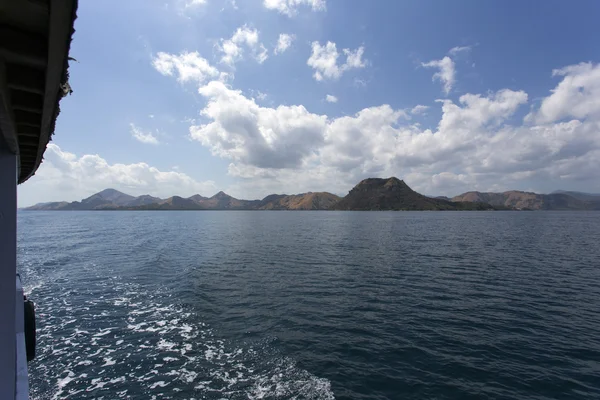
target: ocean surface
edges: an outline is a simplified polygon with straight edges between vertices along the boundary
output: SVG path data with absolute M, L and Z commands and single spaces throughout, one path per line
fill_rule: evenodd
M 190 212 L 20 212 L 18 216 L 18 268 L 27 292 L 37 305 L 38 357 L 29 364 L 32 399 L 536 399 L 600 399 L 600 212 Z

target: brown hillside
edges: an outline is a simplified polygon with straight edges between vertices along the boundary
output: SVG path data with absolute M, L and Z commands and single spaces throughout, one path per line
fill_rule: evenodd
M 420 194 L 411 189 L 405 182 L 394 177 L 386 179 L 376 178 L 369 178 L 362 181 L 351 190 L 349 194 L 332 207 L 332 209 L 339 210 L 445 210 L 490 209 L 489 205 L 480 203 L 456 203 L 438 199 L 430 198 Z
M 265 210 L 325 210 L 330 208 L 341 199 L 337 196 L 327 192 L 310 192 L 302 194 L 282 196 L 278 196 L 265 204 L 258 207 L 258 209 Z

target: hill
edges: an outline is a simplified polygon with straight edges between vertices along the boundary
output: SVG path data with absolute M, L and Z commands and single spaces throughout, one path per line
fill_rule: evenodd
M 160 203 L 164 200 L 162 199 L 148 195 L 141 195 L 123 205 L 131 207 L 147 205 L 156 203 Z
M 198 194 L 196 194 L 187 198 L 195 202 L 200 202 L 200 201 L 208 199 L 207 197 L 202 196 Z
M 420 194 L 411 189 L 405 182 L 394 177 L 386 179 L 376 178 L 369 178 L 362 181 L 351 190 L 348 195 L 335 204 L 331 209 L 338 210 L 404 210 L 408 211 L 413 210 L 468 210 L 493 209 L 489 205 L 480 203 L 467 203 L 469 202 L 457 203 L 448 201 L 441 199 L 431 198 Z
M 61 210 L 68 206 L 71 203 L 65 202 L 67 201 L 63 201 L 61 202 L 52 202 L 38 203 L 30 207 L 26 208 L 28 210 Z
M 291 195 L 281 194 L 271 194 L 260 200 L 243 200 L 235 198 L 221 191 L 211 197 L 205 197 L 198 194 L 185 198 L 178 196 L 173 196 L 166 199 L 145 195 L 135 197 L 113 189 L 106 189 L 80 201 L 39 203 L 25 210 L 215 210 L 444 210 L 477 210 L 500 209 L 531 210 L 600 210 L 600 195 L 591 193 L 558 191 L 548 194 L 541 194 L 519 191 L 508 191 L 500 193 L 470 191 L 453 198 L 424 196 L 411 189 L 404 181 L 393 177 L 387 179 L 369 178 L 360 182 L 343 198 L 327 192 L 311 192 Z
M 600 198 L 596 200 L 585 201 L 564 192 L 545 194 L 538 194 L 530 192 L 514 191 L 508 191 L 500 193 L 472 191 L 474 192 L 467 192 L 453 198 L 452 201 L 457 202 L 482 202 L 487 203 L 493 206 L 502 206 L 519 210 L 596 210 L 600 209 Z
M 241 200 L 237 199 L 221 191 L 211 197 L 198 200 L 197 203 L 202 209 L 229 210 L 252 209 L 251 204 L 256 201 Z
M 549 194 L 565 194 L 583 201 L 600 201 L 600 193 L 589 193 L 573 191 L 556 190 Z
M 296 195 L 272 195 L 267 197 L 261 201 L 262 204 L 258 205 L 256 209 L 265 210 L 324 210 L 329 209 L 340 200 L 340 197 L 327 192 L 310 192 Z

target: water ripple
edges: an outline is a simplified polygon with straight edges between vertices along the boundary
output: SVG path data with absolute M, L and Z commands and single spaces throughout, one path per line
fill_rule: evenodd
M 470 213 L 218 212 L 109 212 L 32 213 L 19 213 L 19 268 L 27 288 L 39 307 L 39 356 L 31 365 L 31 384 L 34 398 L 162 398 L 367 399 L 558 399 L 592 399 L 600 397 L 600 246 L 600 213 L 541 212 L 537 213 L 493 212 Z

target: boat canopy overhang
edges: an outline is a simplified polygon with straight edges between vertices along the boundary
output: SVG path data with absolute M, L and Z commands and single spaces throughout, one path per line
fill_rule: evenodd
M 57 117 L 59 113 L 59 101 L 71 90 L 68 81 L 68 70 L 69 52 L 77 6 L 77 0 L 0 0 L 0 138 L 8 149 L 17 156 L 17 179 L 19 184 L 33 176 L 42 161 L 45 150 L 53 134 Z
M 68 79 L 69 52 L 78 0 L 0 0 L 0 349 L 0 399 L 24 400 L 28 398 L 27 358 L 23 292 L 19 278 L 15 279 L 17 260 L 17 184 L 25 181 L 34 174 L 42 161 L 44 153 L 54 131 L 60 101 L 70 90 Z

